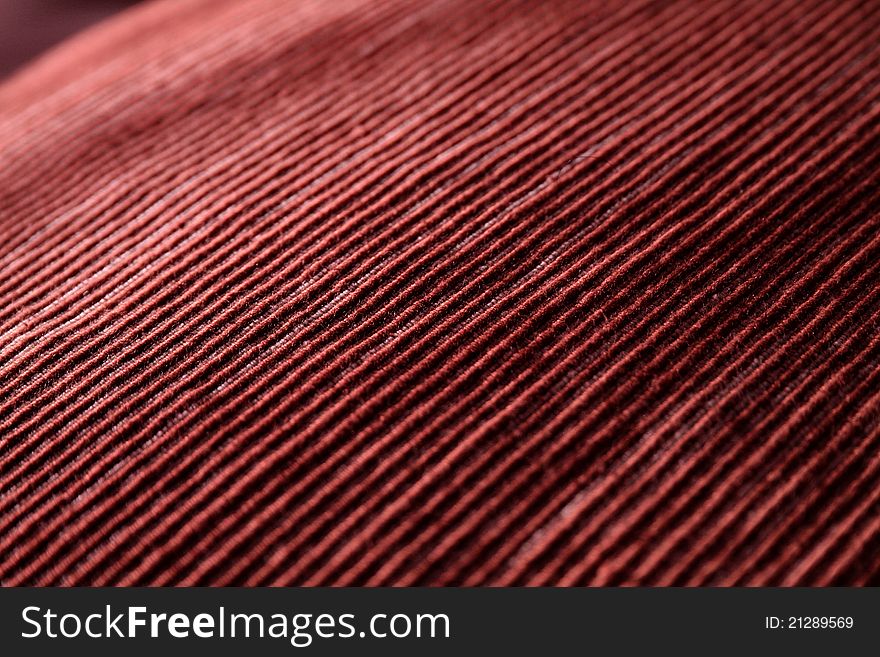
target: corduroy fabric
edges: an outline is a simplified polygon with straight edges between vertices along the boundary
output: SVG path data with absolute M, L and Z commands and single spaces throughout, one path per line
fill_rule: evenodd
M 4 584 L 316 584 L 392 585 L 758 584 L 880 584 L 880 86 L 880 3 L 845 0 L 494 1 L 452 0 L 167 0 L 143 5 L 77 37 L 0 86 L 0 581 Z

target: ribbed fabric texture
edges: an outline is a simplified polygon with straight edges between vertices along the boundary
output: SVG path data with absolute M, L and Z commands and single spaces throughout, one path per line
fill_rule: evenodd
M 0 87 L 0 579 L 5 584 L 661 585 L 880 584 L 880 3 L 849 0 L 588 1 L 360 0 L 168 0 L 139 7 L 74 39 Z

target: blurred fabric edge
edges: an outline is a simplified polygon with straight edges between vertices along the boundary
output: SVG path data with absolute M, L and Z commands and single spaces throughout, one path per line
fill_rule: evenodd
M 134 3 L 139 0 L 0 0 L 0 26 L 2 30 L 0 37 L 0 80 L 5 79 L 48 49 L 74 34 Z

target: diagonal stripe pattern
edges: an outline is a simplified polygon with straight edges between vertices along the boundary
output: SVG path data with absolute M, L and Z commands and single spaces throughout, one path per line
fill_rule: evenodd
M 851 0 L 552 0 L 161 0 L 143 4 L 65 43 L 0 86 L 0 584 L 13 585 L 880 585 L 880 2 Z

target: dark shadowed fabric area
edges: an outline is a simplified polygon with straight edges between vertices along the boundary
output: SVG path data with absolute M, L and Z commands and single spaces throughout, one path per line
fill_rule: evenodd
M 673 585 L 880 584 L 880 2 L 848 0 L 558 0 L 166 0 L 140 5 L 68 42 L 0 85 L 0 581 L 4 584 Z
M 70 35 L 132 4 L 136 0 L 0 0 L 0 80 L 48 48 Z

